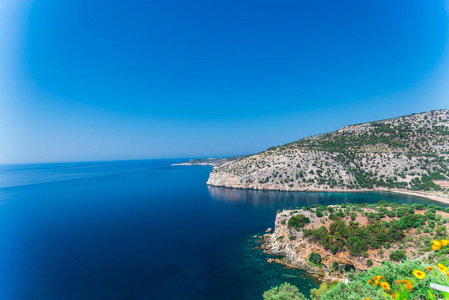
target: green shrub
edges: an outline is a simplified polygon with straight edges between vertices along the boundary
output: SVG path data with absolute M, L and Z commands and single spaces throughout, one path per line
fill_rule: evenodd
M 311 300 L 320 300 L 323 293 L 331 288 L 333 284 L 331 284 L 323 282 L 323 283 L 320 284 L 319 288 L 312 289 L 310 290 L 311 296 Z
M 306 223 L 310 223 L 310 219 L 301 213 L 290 218 L 288 222 L 288 227 L 293 227 L 297 229 L 304 227 Z
M 396 250 L 390 254 L 390 258 L 392 261 L 396 261 L 398 262 L 406 259 L 406 255 L 404 251 L 398 250 Z
M 277 287 L 273 287 L 269 290 L 263 293 L 263 299 L 268 300 L 307 300 L 307 299 L 303 294 L 299 292 L 298 288 L 286 282 Z
M 322 261 L 321 255 L 318 253 L 311 253 L 311 254 L 308 259 L 308 261 L 318 266 L 320 266 Z

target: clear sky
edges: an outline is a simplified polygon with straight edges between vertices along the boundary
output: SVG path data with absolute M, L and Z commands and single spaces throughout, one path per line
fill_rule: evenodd
M 449 108 L 448 0 L 334 0 L 250 1 L 242 0 L 192 1 L 170 0 L 157 1 L 89 0 L 1 0 L 0 8 L 0 163 L 190 157 L 207 157 L 249 154 L 311 135 L 335 130 L 346 125 L 441 108 Z

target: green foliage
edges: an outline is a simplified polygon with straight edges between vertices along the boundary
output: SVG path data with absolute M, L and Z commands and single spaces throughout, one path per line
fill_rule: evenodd
M 411 281 L 413 285 L 413 289 L 410 293 L 408 299 L 415 300 L 429 299 L 428 292 L 430 282 L 447 285 L 447 275 L 442 272 L 437 271 L 428 273 L 425 279 L 419 280 L 414 277 L 412 273 L 415 269 L 424 271 L 428 264 L 421 260 L 412 260 L 401 263 L 395 263 L 387 262 L 379 267 L 373 267 L 364 272 L 362 271 L 355 273 L 352 279 L 348 284 L 340 283 L 336 284 L 322 294 L 320 300 L 338 300 L 342 299 L 349 300 L 358 300 L 368 298 L 373 299 L 391 299 L 384 296 L 382 288 L 367 283 L 367 281 L 378 275 L 382 276 L 393 288 L 397 279 L 405 279 Z M 435 299 L 444 298 L 439 292 L 433 291 Z
M 429 173 L 429 175 L 423 174 L 421 178 L 416 178 L 412 179 L 411 184 L 413 190 L 426 190 L 424 191 L 433 190 L 441 190 L 441 187 L 437 185 L 433 182 L 433 180 L 438 179 L 446 179 L 446 177 L 440 173 L 436 172 L 437 173 Z
M 311 289 L 310 294 L 311 292 L 311 300 L 320 300 L 323 293 L 330 289 L 333 285 L 334 284 L 330 284 L 324 282 L 320 284 L 319 288 Z
M 317 229 L 308 229 L 304 230 L 305 236 L 321 244 L 326 250 L 330 250 L 333 254 L 348 249 L 351 255 L 357 256 L 370 249 L 379 249 L 383 244 L 387 243 L 396 242 L 402 240 L 405 236 L 403 228 L 399 222 L 393 221 L 388 227 L 380 221 L 373 222 L 364 227 L 360 227 L 359 224 L 351 221 L 347 225 L 344 220 L 339 219 L 331 223 L 328 230 L 323 226 Z
M 406 253 L 404 251 L 400 250 L 396 250 L 390 254 L 390 258 L 393 262 L 394 261 L 398 262 L 406 259 Z
M 299 292 L 298 288 L 286 282 L 277 287 L 273 287 L 269 290 L 263 293 L 263 299 L 268 300 L 305 300 L 307 299 L 303 294 Z
M 321 256 L 319 253 L 311 253 L 310 257 L 309 255 L 308 261 L 318 266 L 320 266 L 322 261 Z
M 296 215 L 291 217 L 288 222 L 288 227 L 295 227 L 298 231 L 300 227 L 301 228 L 305 226 L 305 224 L 310 223 L 310 219 L 304 215 L 302 214 L 298 214 Z
M 446 239 L 447 237 L 447 231 L 446 226 L 442 225 L 440 226 L 438 226 L 435 231 L 435 237 L 438 239 Z

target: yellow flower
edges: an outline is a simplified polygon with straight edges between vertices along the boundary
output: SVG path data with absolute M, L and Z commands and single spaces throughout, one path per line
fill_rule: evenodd
M 382 281 L 381 286 L 384 290 L 390 290 L 390 286 L 388 282 L 383 282 Z
M 435 245 L 442 246 L 442 245 L 441 241 L 434 240 L 433 243 Z
M 406 283 L 406 285 L 405 285 L 407 289 L 412 290 L 413 288 L 411 284 L 410 283 Z
M 432 248 L 435 252 L 436 251 L 441 249 L 441 246 L 434 244 L 433 243 Z
M 364 298 L 364 300 L 372 300 L 369 298 Z
M 418 270 L 415 269 L 413 272 L 413 274 L 416 278 L 420 279 L 424 279 L 426 277 L 426 273 L 422 271 Z
M 429 271 L 433 270 L 433 266 L 430 266 L 425 268 L 428 272 Z
M 441 242 L 442 246 L 447 246 L 449 244 L 449 240 L 443 239 L 439 242 Z
M 375 283 L 376 286 L 379 286 L 380 284 L 378 280 L 376 280 Z
M 370 284 L 372 283 L 372 280 L 369 280 L 367 281 L 369 285 Z
M 439 263 L 440 264 L 437 264 L 439 270 L 446 273 L 448 271 L 448 267 L 445 266 Z

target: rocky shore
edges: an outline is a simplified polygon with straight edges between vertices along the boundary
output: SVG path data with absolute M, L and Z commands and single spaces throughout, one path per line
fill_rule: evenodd
M 261 246 L 265 253 L 276 256 L 282 256 L 282 258 L 276 258 L 269 262 L 278 263 L 290 267 L 302 269 L 322 280 L 326 282 L 340 281 L 344 279 L 344 275 L 330 274 L 329 269 L 333 262 L 337 261 L 342 264 L 352 266 L 354 262 L 342 256 L 332 257 L 326 254 L 320 246 L 309 242 L 302 231 L 298 231 L 293 228 L 288 228 L 285 222 L 292 211 L 287 210 L 277 214 L 275 224 L 275 230 L 271 233 L 264 234 L 264 239 L 265 243 Z M 321 224 L 317 217 L 309 211 L 299 210 L 298 213 L 301 213 L 310 218 L 310 227 L 319 227 Z M 319 267 L 308 262 L 308 259 L 312 253 L 318 253 L 322 254 L 322 265 Z M 292 239 L 293 235 L 296 239 Z

